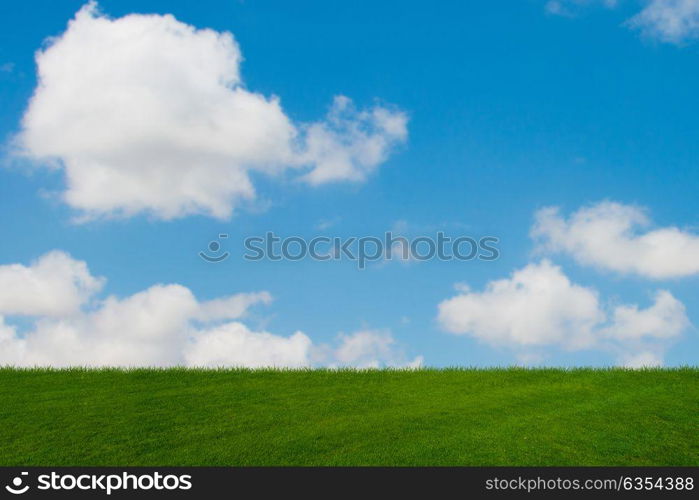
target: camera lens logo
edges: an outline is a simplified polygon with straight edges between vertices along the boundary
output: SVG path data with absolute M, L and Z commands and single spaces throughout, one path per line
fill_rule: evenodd
M 23 481 L 23 476 L 27 476 L 29 472 L 21 472 L 21 475 L 16 477 L 12 480 L 12 484 L 5 487 L 7 491 L 13 494 L 18 495 L 26 493 L 29 488 L 29 484 L 22 487 Z
M 219 234 L 218 240 L 211 241 L 208 245 L 207 250 L 214 255 L 210 255 L 205 251 L 200 251 L 199 256 L 204 260 L 208 262 L 215 263 L 221 262 L 229 257 L 230 253 L 226 251 L 221 252 L 222 246 L 220 240 L 228 238 L 228 234 Z

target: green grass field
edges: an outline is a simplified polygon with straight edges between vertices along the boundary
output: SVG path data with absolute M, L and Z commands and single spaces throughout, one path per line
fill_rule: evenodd
M 181 370 L 24 370 L 0 369 L 0 465 L 527 465 L 699 465 L 699 368 L 666 370 L 527 370 L 313 371 Z

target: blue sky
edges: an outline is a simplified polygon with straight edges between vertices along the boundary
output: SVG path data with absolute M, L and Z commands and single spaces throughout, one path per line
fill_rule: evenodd
M 84 2 L 9 2 L 0 7 L 0 131 L 5 139 L 4 167 L 0 172 L 1 231 L 0 264 L 29 266 L 54 249 L 88 265 L 91 276 L 107 278 L 105 284 L 66 317 L 0 306 L 15 343 L 43 334 L 33 324 L 43 321 L 80 324 L 74 316 L 100 310 L 107 295 L 122 300 L 158 284 L 180 284 L 203 302 L 234 294 L 267 291 L 272 303 L 251 306 L 244 316 L 215 317 L 207 328 L 218 328 L 223 320 L 241 321 L 254 334 L 263 330 L 286 339 L 299 330 L 312 341 L 320 364 L 404 364 L 421 356 L 425 365 L 504 365 L 523 362 L 557 365 L 610 365 L 638 356 L 671 365 L 696 364 L 699 353 L 696 254 L 699 143 L 696 124 L 699 52 L 691 22 L 682 36 L 630 26 L 628 22 L 655 2 L 563 2 L 558 9 L 543 1 L 465 2 L 426 6 L 423 2 L 353 2 L 343 5 L 318 2 L 118 2 L 102 0 L 98 8 L 114 21 L 128 14 L 172 14 L 180 23 L 232 34 L 244 57 L 240 69 L 245 90 L 279 98 L 284 115 L 294 124 L 321 123 L 337 94 L 351 98 L 358 110 L 386 109 L 407 117 L 407 137 L 394 139 L 382 160 L 362 179 L 310 185 L 291 173 L 280 177 L 251 172 L 256 199 L 236 205 L 230 218 L 195 212 L 166 217 L 150 209 L 118 217 L 107 212 L 78 221 L 89 205 L 65 202 L 66 174 L 60 155 L 55 169 L 39 154 L 19 155 L 12 145 L 37 84 L 36 50 L 50 47 L 47 38 L 61 35 Z M 249 262 L 242 259 L 244 238 L 272 231 L 281 236 L 380 235 L 398 225 L 409 235 L 433 235 L 439 228 L 453 235 L 498 236 L 501 256 L 496 262 L 461 261 L 377 264 L 360 271 L 352 262 Z M 561 312 L 549 304 L 531 321 L 518 316 L 503 324 L 475 310 L 489 281 L 511 278 L 514 271 L 538 264 L 546 258 L 576 286 L 595 293 L 599 303 L 593 312 Z M 644 210 L 651 222 L 633 234 L 676 227 L 680 240 L 660 238 L 660 250 L 647 258 L 641 244 L 616 241 L 614 232 L 587 233 L 567 217 L 605 201 L 614 204 L 599 217 L 619 221 L 632 206 Z M 671 323 L 669 339 L 656 331 L 634 330 L 614 322 L 615 307 L 637 304 L 640 311 L 652 307 L 658 290 L 669 291 L 675 303 L 660 316 Z M 570 232 L 543 251 L 530 235 L 538 210 L 556 205 Z M 522 341 L 521 322 L 549 321 L 556 325 L 577 324 L 554 339 L 536 337 Z M 221 232 L 231 235 L 223 244 L 232 257 L 214 266 L 196 255 Z M 358 332 L 367 332 L 368 350 L 356 359 L 342 351 Z M 457 296 L 467 297 L 451 324 L 440 313 L 439 304 Z M 603 256 L 585 243 L 591 238 L 611 239 Z M 512 296 L 485 297 L 508 312 Z M 680 262 L 679 269 L 664 271 L 656 259 Z M 70 120 L 71 106 L 45 116 Z M 570 339 L 589 335 L 599 338 L 581 347 Z M 72 78 L 59 72 L 51 80 L 57 87 Z M 619 264 L 619 251 L 639 266 Z M 641 315 L 632 322 L 647 324 L 658 318 Z M 64 142 L 59 123 L 50 140 Z M 699 18 L 698 8 L 674 13 Z M 598 324 L 590 318 L 600 311 L 607 317 Z M 91 98 L 67 92 L 67 101 Z M 455 283 L 467 284 L 470 291 L 454 291 Z M 53 359 L 34 356 L 33 360 L 53 364 Z M 135 358 L 132 363 L 149 363 L 149 358 Z

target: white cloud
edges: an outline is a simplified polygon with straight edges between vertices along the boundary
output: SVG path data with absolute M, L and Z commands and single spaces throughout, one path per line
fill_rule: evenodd
M 404 113 L 376 107 L 368 111 L 355 110 L 350 99 L 340 95 L 334 101 L 326 121 L 312 124 L 307 128 L 305 137 L 306 149 L 304 156 L 307 163 L 315 165 L 305 177 L 306 181 L 314 185 L 337 181 L 362 181 L 381 163 L 385 161 L 388 153 L 394 145 L 405 140 L 407 136 L 407 118 Z
M 361 330 L 350 334 L 342 334 L 338 335 L 339 345 L 329 353 L 325 353 L 326 365 L 329 361 L 331 365 L 342 367 L 347 366 L 361 368 L 378 368 L 385 367 L 408 368 L 420 368 L 424 361 L 422 356 L 418 356 L 411 360 L 407 359 L 404 352 L 388 330 Z
M 665 42 L 680 44 L 689 40 L 699 38 L 699 0 L 651 0 L 642 11 L 627 21 L 629 27 L 640 30 L 643 35 Z
M 672 278 L 699 274 L 699 236 L 675 227 L 668 227 L 639 232 L 649 226 L 649 221 L 643 211 L 636 207 L 610 202 L 602 202 L 591 206 L 581 208 L 567 219 L 561 216 L 557 208 L 551 207 L 540 210 L 536 215 L 531 234 L 538 241 L 540 250 L 568 253 L 579 263 L 595 266 L 599 268 L 656 279 Z
M 558 0 L 551 0 L 546 2 L 545 7 L 546 12 L 550 14 L 564 16 L 569 15 L 567 10 L 562 2 Z
M 668 43 L 681 44 L 691 40 L 699 38 L 699 0 L 643 0 L 644 8 L 624 23 L 627 27 L 640 31 L 644 36 Z M 597 5 L 601 5 L 609 9 L 616 7 L 620 3 L 616 0 L 548 0 L 545 5 L 545 11 L 549 14 L 567 17 L 573 17 L 583 8 Z
M 647 338 L 658 339 L 671 338 L 677 336 L 689 326 L 689 322 L 686 316 L 684 305 L 667 291 L 661 290 L 656 293 L 653 305 L 646 309 L 639 309 L 637 305 L 621 305 L 614 308 L 612 322 L 610 326 L 602 331 L 603 335 L 619 339 L 632 339 Z
M 24 356 L 24 342 L 18 340 L 16 330 L 13 326 L 6 324 L 4 318 L 0 315 L 0 366 L 22 359 Z
M 53 39 L 36 56 L 39 83 L 22 120 L 22 129 L 16 141 L 19 152 L 36 161 L 64 168 L 67 188 L 62 197 L 85 218 L 148 213 L 164 220 L 197 213 L 227 219 L 239 203 L 255 199 L 256 193 L 250 175 L 253 171 L 273 175 L 292 169 L 313 185 L 341 180 L 360 181 L 386 159 L 392 147 L 407 138 L 405 114 L 380 106 L 358 111 L 346 97 L 337 97 L 325 121 L 295 125 L 283 112 L 278 97 L 266 97 L 247 89 L 240 75 L 241 52 L 232 34 L 191 27 L 168 15 L 129 15 L 114 20 L 99 14 L 93 2 L 80 9 L 63 34 Z
M 209 367 L 232 366 L 242 366 L 254 368 L 273 366 L 295 368 L 310 366 L 310 352 L 313 345 L 311 339 L 299 330 L 289 337 L 282 337 L 266 332 L 253 332 L 243 324 L 238 322 L 225 324 L 208 331 L 202 332 L 193 342 L 185 354 L 186 364 L 190 366 L 205 366 Z
M 212 300 L 205 302 L 200 305 L 199 319 L 212 321 L 213 320 L 226 320 L 241 318 L 249 308 L 257 303 L 268 304 L 272 301 L 272 296 L 267 292 L 257 292 L 255 293 L 241 293 L 231 296 Z
M 626 356 L 621 359 L 622 365 L 628 368 L 641 368 L 662 366 L 663 363 L 662 358 L 655 353 L 646 351 L 634 355 Z
M 521 360 L 531 354 L 530 348 L 556 347 L 568 350 L 598 349 L 615 353 L 622 364 L 642 353 L 650 352 L 660 361 L 670 339 L 677 337 L 690 326 L 683 304 L 666 291 L 657 291 L 653 305 L 643 310 L 635 305 L 604 306 L 600 304 L 597 291 L 572 283 L 559 267 L 545 260 L 516 271 L 509 278 L 489 282 L 482 293 L 464 289 L 457 295 L 439 304 L 438 321 L 445 330 L 452 333 L 469 335 L 491 345 L 508 348 L 518 353 Z M 542 354 L 536 353 L 537 362 Z
M 56 251 L 46 254 L 29 267 L 14 264 L 0 267 L 0 302 L 0 365 L 29 366 L 177 366 L 307 367 L 320 365 L 337 366 L 420 366 L 422 357 L 409 361 L 389 332 L 368 330 L 340 336 L 338 347 L 315 345 L 304 332 L 297 331 L 287 337 L 252 329 L 240 321 L 252 306 L 271 303 L 272 297 L 268 292 L 241 293 L 206 301 L 199 301 L 188 288 L 177 284 L 157 285 L 124 298 L 111 297 L 101 300 L 91 296 L 103 285 L 103 280 L 92 276 L 86 264 L 75 260 L 63 252 Z M 33 316 L 31 325 L 25 328 L 8 323 L 6 317 L 19 314 Z M 16 294 L 7 293 L 8 287 Z
M 334 217 L 332 218 L 325 218 L 320 220 L 315 224 L 314 229 L 321 231 L 324 231 L 333 227 L 337 225 L 341 221 L 341 217 Z
M 0 363 L 22 366 L 159 366 L 182 365 L 298 366 L 310 364 L 310 339 L 298 332 L 288 338 L 264 332 L 255 332 L 236 320 L 244 316 L 249 308 L 260 303 L 269 303 L 272 299 L 268 292 L 243 293 L 207 301 L 198 301 L 189 289 L 180 285 L 156 285 L 125 298 L 109 297 L 100 301 L 90 297 L 100 289 L 105 280 L 92 276 L 85 262 L 74 260 L 64 252 L 54 251 L 43 256 L 30 266 L 16 264 L 0 266 Z M 6 322 L 7 315 L 25 315 L 34 316 L 32 325 L 24 331 Z
M 251 306 L 256 302 L 265 302 L 263 292 L 259 301 L 249 300 L 251 293 L 220 299 L 220 304 L 228 303 L 233 305 L 231 311 L 213 318 L 208 313 L 208 304 L 199 302 L 187 287 L 174 285 L 157 285 L 123 299 L 109 297 L 95 307 L 67 317 L 40 317 L 30 330 L 21 334 L 15 329 L 9 330 L 0 328 L 0 339 L 3 346 L 0 363 L 22 366 L 166 366 L 176 365 L 203 366 L 223 365 L 228 366 L 296 366 L 309 363 L 310 350 L 298 351 L 298 339 L 308 338 L 299 332 L 289 338 L 250 330 L 243 324 L 235 321 L 220 324 L 212 319 L 236 318 L 243 314 L 240 304 Z
M 460 334 L 467 333 L 491 344 L 502 345 L 530 346 L 552 344 L 561 344 L 571 348 L 589 346 L 594 342 L 593 329 L 604 317 L 595 291 L 572 283 L 562 272 L 560 268 L 546 261 L 536 264 L 532 264 L 514 272 L 510 278 L 489 282 L 484 292 L 464 292 L 439 304 L 439 322 L 448 332 Z
M 524 351 L 526 352 L 521 352 L 516 355 L 517 365 L 527 367 L 543 366 L 545 363 L 545 357 L 542 353 L 534 352 L 528 352 Z
M 101 289 L 104 280 L 92 276 L 84 262 L 74 260 L 63 252 L 55 251 L 46 254 L 28 266 L 20 264 L 0 265 L 0 314 L 9 315 L 42 316 L 55 316 L 68 315 L 79 311 L 81 306 L 95 293 Z
M 188 288 L 177 285 L 157 285 L 123 299 L 111 297 L 100 303 L 96 309 L 71 318 L 43 319 L 37 322 L 34 329 L 26 333 L 22 340 L 25 346 L 24 355 L 21 359 L 7 362 L 23 366 L 32 365 L 68 366 L 78 365 L 97 366 L 121 365 L 125 366 L 181 364 L 182 346 L 188 335 L 195 333 L 189 319 L 197 313 L 198 303 Z

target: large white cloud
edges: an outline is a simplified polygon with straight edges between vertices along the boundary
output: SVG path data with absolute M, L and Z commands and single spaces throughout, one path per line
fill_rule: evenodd
M 241 321 L 250 307 L 273 300 L 268 292 L 242 293 L 206 301 L 199 301 L 188 288 L 177 284 L 157 285 L 124 298 L 110 297 L 99 299 L 95 296 L 105 280 L 92 276 L 84 262 L 74 260 L 64 252 L 55 251 L 47 254 L 30 266 L 15 264 L 0 268 L 0 335 L 0 365 L 27 366 L 119 366 L 286 367 L 335 366 L 375 367 L 384 366 L 420 366 L 423 358 L 406 361 L 403 351 L 388 331 L 365 330 L 340 336 L 337 345 L 314 344 L 305 333 L 297 331 L 288 336 L 253 330 Z M 13 325 L 13 317 L 31 315 L 31 323 L 28 327 L 25 320 Z M 14 297 L 8 292 L 7 285 L 16 292 Z
M 85 218 L 109 215 L 131 215 L 144 212 L 166 219 L 199 213 L 225 219 L 241 201 L 254 199 L 256 193 L 249 174 L 254 171 L 275 175 L 291 168 L 312 185 L 341 180 L 359 181 L 386 159 L 393 145 L 406 139 L 406 114 L 380 106 L 358 111 L 346 97 L 337 97 L 326 120 L 308 124 L 294 124 L 283 112 L 278 97 L 267 97 L 246 89 L 240 75 L 241 51 L 231 34 L 191 27 L 168 15 L 129 15 L 114 20 L 99 14 L 95 2 L 82 7 L 63 34 L 50 40 L 45 48 L 37 52 L 38 84 L 24 116 L 17 143 L 20 154 L 65 170 L 67 189 L 62 197 Z
M 595 291 L 572 283 L 562 272 L 560 268 L 546 261 L 536 264 L 531 264 L 513 273 L 511 277 L 490 282 L 483 292 L 464 292 L 439 304 L 439 321 L 447 331 L 459 334 L 468 333 L 491 344 L 528 346 L 552 344 L 561 344 L 571 347 L 587 347 L 594 342 L 593 329 L 604 317 Z
M 651 224 L 643 210 L 636 207 L 612 202 L 602 202 L 579 209 L 568 218 L 562 217 L 556 207 L 545 208 L 537 212 L 531 234 L 538 242 L 541 250 L 567 253 L 580 263 L 622 273 L 631 273 L 654 279 L 675 278 L 699 273 L 699 236 L 672 226 L 643 231 Z
M 616 354 L 620 363 L 634 365 L 637 360 L 650 359 L 649 352 L 653 355 L 653 362 L 661 360 L 670 340 L 678 336 L 690 326 L 683 304 L 666 291 L 657 291 L 653 305 L 645 309 L 632 305 L 608 306 L 601 304 L 596 290 L 572 283 L 559 267 L 545 260 L 515 271 L 511 277 L 490 282 L 482 292 L 465 290 L 439 304 L 438 320 L 443 328 L 451 333 L 469 335 L 491 345 L 508 348 L 523 355 L 529 355 L 526 349 L 553 347 L 569 350 L 600 349 Z

